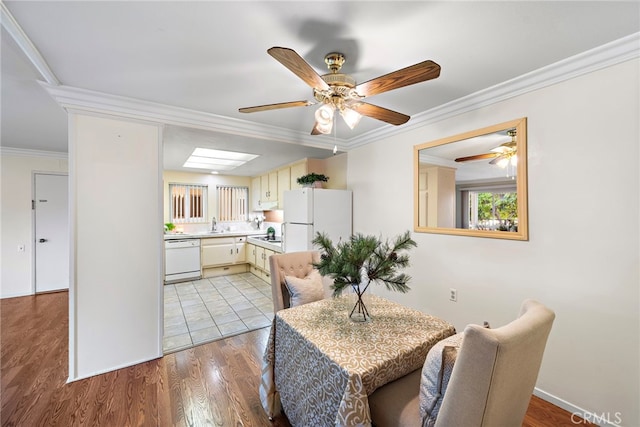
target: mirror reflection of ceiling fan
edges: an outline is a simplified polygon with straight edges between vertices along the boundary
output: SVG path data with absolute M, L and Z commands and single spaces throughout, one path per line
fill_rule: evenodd
M 506 132 L 512 139 L 508 142 L 502 144 L 490 150 L 490 152 L 481 154 L 457 158 L 456 157 L 455 162 L 463 162 L 487 159 L 492 159 L 489 164 L 498 166 L 503 168 L 510 164 L 514 166 L 517 164 L 517 154 L 516 131 L 515 129 L 511 129 Z
M 267 52 L 311 87 L 316 101 L 322 104 L 315 113 L 316 122 L 311 133 L 313 135 L 330 133 L 333 127 L 334 113 L 338 111 L 347 125 L 352 129 L 357 125 L 363 115 L 395 125 L 405 124 L 411 118 L 404 114 L 362 101 L 364 98 L 406 86 L 437 78 L 440 73 L 440 66 L 433 61 L 427 60 L 356 85 L 355 79 L 348 75 L 339 72 L 345 61 L 345 55 L 335 52 L 325 55 L 325 62 L 330 70 L 328 74 L 320 75 L 299 55 L 292 49 L 280 47 L 271 47 Z M 240 112 L 247 113 L 284 108 L 315 105 L 315 103 L 304 100 L 241 108 Z

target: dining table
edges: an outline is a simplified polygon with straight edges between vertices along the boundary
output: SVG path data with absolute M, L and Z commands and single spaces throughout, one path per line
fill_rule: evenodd
M 372 294 L 364 297 L 371 319 L 364 322 L 355 322 L 348 317 L 355 301 L 350 295 L 325 299 L 275 312 L 263 359 L 260 393 L 261 403 L 270 419 L 284 412 L 293 427 L 352 426 L 371 426 L 368 396 L 380 387 L 422 367 L 428 352 L 437 342 L 456 333 L 455 328 L 444 320 Z

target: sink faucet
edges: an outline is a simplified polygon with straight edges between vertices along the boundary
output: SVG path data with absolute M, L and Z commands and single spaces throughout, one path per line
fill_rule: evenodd
M 216 231 L 217 223 L 216 219 L 214 216 L 212 219 L 211 231 Z

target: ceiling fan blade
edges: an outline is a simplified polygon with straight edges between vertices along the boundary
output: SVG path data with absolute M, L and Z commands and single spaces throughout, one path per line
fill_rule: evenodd
M 321 135 L 322 133 L 317 129 L 318 123 L 316 122 L 315 121 L 314 126 L 311 132 L 311 135 Z
M 391 90 L 433 79 L 439 76 L 441 67 L 436 63 L 430 60 L 422 62 L 396 71 L 373 79 L 357 85 L 355 89 L 358 94 L 362 96 L 371 96 Z
M 395 125 L 400 125 L 406 123 L 410 118 L 410 116 L 368 103 L 358 102 L 348 107 L 363 115 L 379 120 Z
M 501 155 L 500 153 L 484 153 L 486 154 L 482 154 L 469 156 L 458 158 L 455 159 L 455 162 L 462 162 L 476 160 L 489 159 L 497 157 Z
M 313 105 L 313 103 L 306 101 L 294 101 L 292 102 L 288 102 L 249 107 L 239 108 L 239 112 L 245 113 L 249 113 L 261 111 L 294 107 L 307 106 Z
M 326 90 L 330 87 L 313 68 L 299 55 L 292 49 L 280 47 L 273 47 L 267 50 L 268 54 L 274 58 L 299 77 L 308 85 L 313 88 L 321 90 Z

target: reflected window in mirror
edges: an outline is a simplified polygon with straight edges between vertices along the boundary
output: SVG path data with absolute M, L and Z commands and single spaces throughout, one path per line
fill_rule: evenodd
M 528 240 L 526 149 L 526 117 L 415 146 L 414 151 L 415 190 L 414 203 L 414 229 L 418 232 L 424 232 L 522 240 Z

